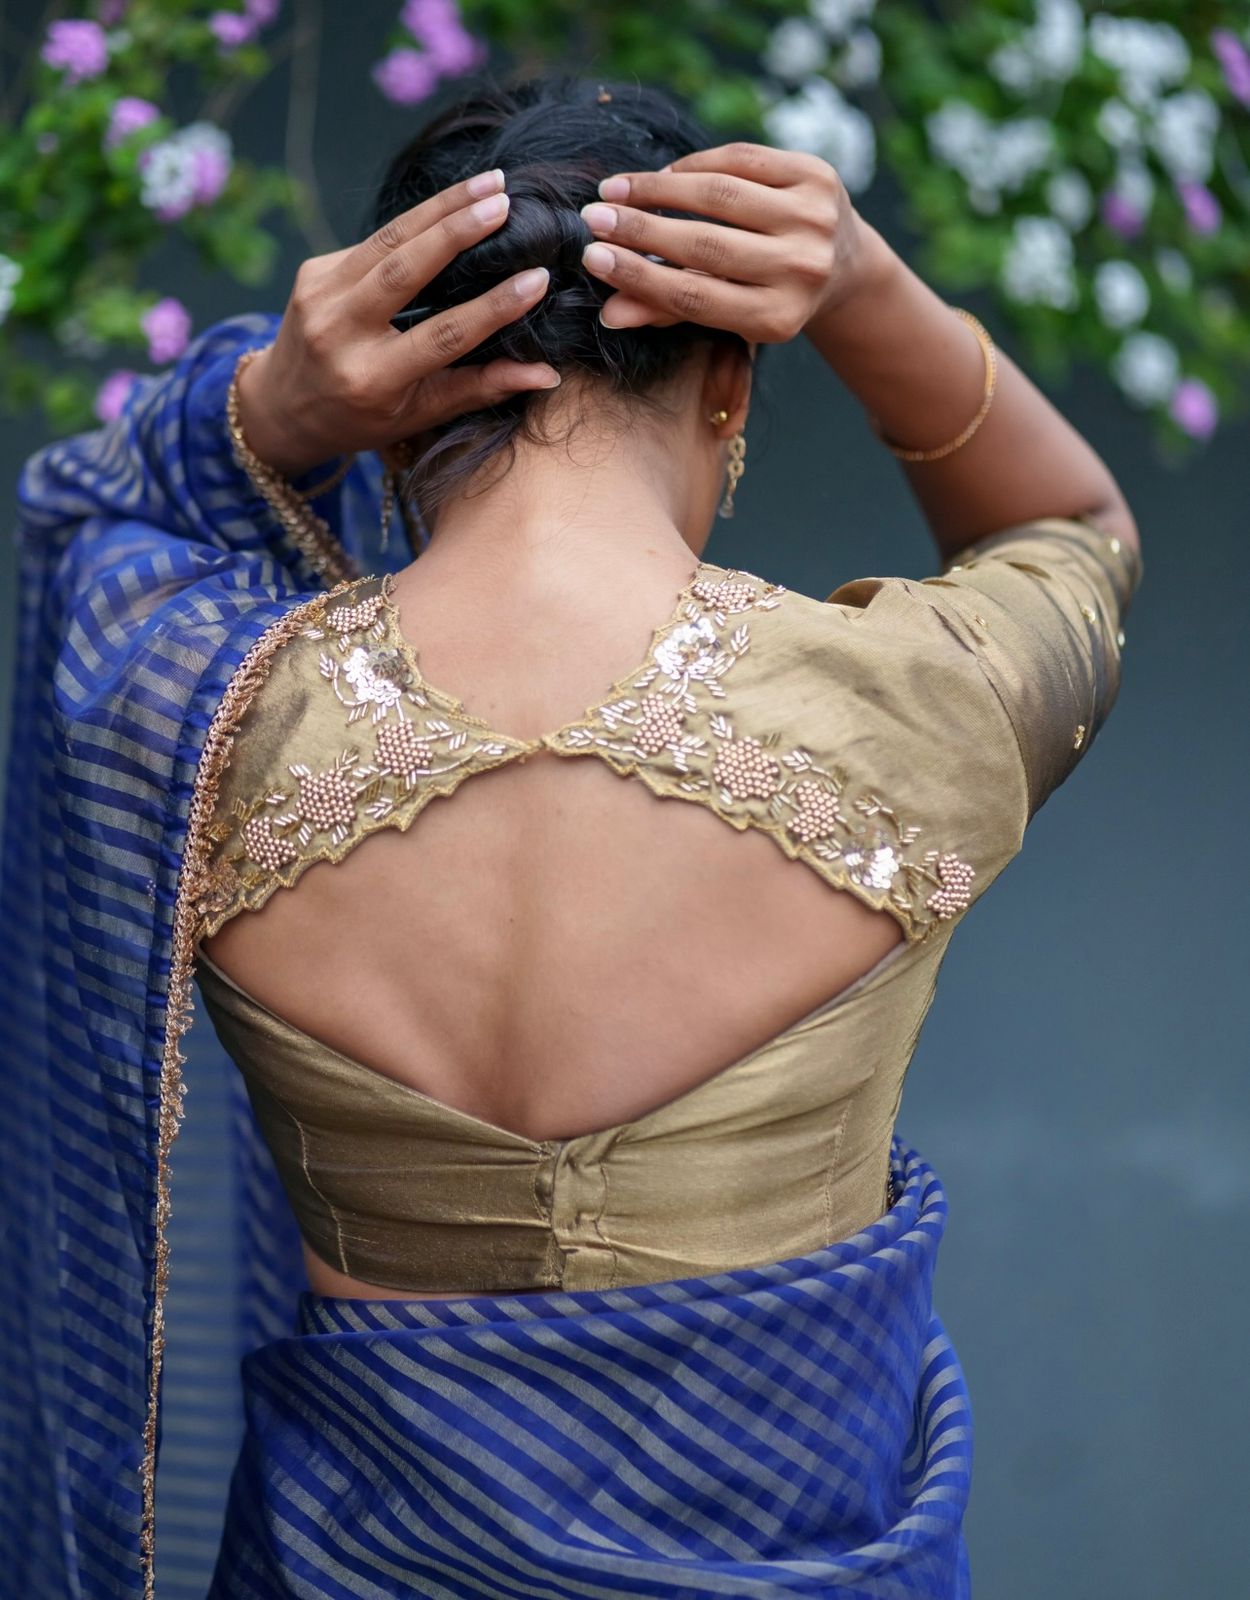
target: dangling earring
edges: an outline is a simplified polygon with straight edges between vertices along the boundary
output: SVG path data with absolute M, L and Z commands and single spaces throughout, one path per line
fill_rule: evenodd
M 725 498 L 720 504 L 720 515 L 727 518 L 733 516 L 733 495 L 738 487 L 738 481 L 746 470 L 746 435 L 739 429 L 730 441 L 730 466 L 727 485 L 725 485 Z
M 380 550 L 385 553 L 389 548 L 390 531 L 398 489 L 398 475 L 394 468 L 388 468 L 384 471 L 381 516 L 381 533 Z

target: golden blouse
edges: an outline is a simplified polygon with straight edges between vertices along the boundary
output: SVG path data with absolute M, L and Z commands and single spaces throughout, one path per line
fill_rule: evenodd
M 749 1266 L 806 1253 L 869 1224 L 888 1202 L 888 1152 L 907 1070 L 953 927 L 1019 850 L 1027 822 L 1088 751 L 1119 693 L 1122 622 L 1142 576 L 1139 552 L 1083 522 L 1049 517 L 980 539 L 934 577 L 855 579 L 820 601 L 743 571 L 701 562 L 641 662 L 579 720 L 536 740 L 503 736 L 425 680 L 397 624 L 389 575 L 367 575 L 314 606 L 306 625 L 280 646 L 239 730 L 210 828 L 211 860 L 197 894 L 197 942 L 324 860 L 338 861 L 378 827 L 410 827 L 426 803 L 475 775 L 545 746 L 562 757 L 594 757 L 661 796 L 703 805 L 733 827 L 760 829 L 790 858 L 899 921 L 906 937 L 850 988 L 690 1090 L 626 1124 L 568 1139 L 532 1140 L 450 1107 L 317 1041 L 257 1002 L 199 952 L 199 988 L 220 1039 L 239 1069 L 303 1235 L 318 1255 L 354 1278 L 410 1292 L 508 1293 L 528 1289 L 601 1289 Z

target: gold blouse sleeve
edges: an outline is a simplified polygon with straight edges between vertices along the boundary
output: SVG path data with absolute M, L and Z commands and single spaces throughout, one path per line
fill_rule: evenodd
M 1027 822 L 1073 771 L 1099 733 L 1119 694 L 1125 618 L 1141 580 L 1144 565 L 1138 549 L 1080 519 L 1051 517 L 1014 525 L 974 542 L 944 565 L 941 575 L 921 580 L 892 580 L 934 612 L 954 637 L 974 656 L 1011 722 L 1025 773 L 1028 799 Z M 865 579 L 837 589 L 828 600 L 863 604 Z

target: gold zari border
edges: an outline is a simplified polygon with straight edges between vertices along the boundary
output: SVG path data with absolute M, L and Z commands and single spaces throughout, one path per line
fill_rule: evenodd
M 169 1280 L 169 1249 L 166 1230 L 171 1210 L 169 1171 L 170 1151 L 184 1113 L 183 1055 L 178 1042 L 193 1022 L 192 984 L 198 923 L 197 901 L 210 850 L 205 834 L 215 809 L 221 775 L 226 766 L 240 721 L 267 675 L 275 652 L 324 608 L 327 602 L 353 581 L 345 577 L 331 589 L 312 597 L 275 620 L 251 646 L 228 683 L 212 719 L 197 766 L 175 896 L 170 975 L 166 1011 L 166 1028 L 160 1073 L 156 1187 L 156 1219 L 148 1403 L 144 1433 L 141 1544 L 145 1600 L 154 1600 L 156 1434 L 164 1347 L 164 1302 Z

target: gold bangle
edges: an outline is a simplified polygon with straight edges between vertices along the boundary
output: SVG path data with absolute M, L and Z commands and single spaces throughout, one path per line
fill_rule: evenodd
M 920 462 L 939 459 L 955 451 L 968 441 L 978 429 L 990 409 L 996 388 L 998 364 L 996 347 L 991 337 L 978 319 L 971 313 L 961 308 L 951 307 L 952 311 L 972 328 L 981 346 L 985 365 L 985 386 L 981 406 L 972 420 L 956 438 L 934 449 L 924 450 L 907 449 L 894 445 L 880 430 L 875 417 L 870 419 L 871 425 L 882 441 L 896 457 L 907 461 Z
M 243 352 L 237 360 L 226 398 L 226 417 L 234 458 L 312 568 L 328 585 L 359 575 L 355 562 L 333 533 L 328 524 L 309 507 L 285 477 L 262 461 L 249 446 L 242 431 L 239 413 L 239 385 L 242 371 L 262 351 L 255 347 Z

